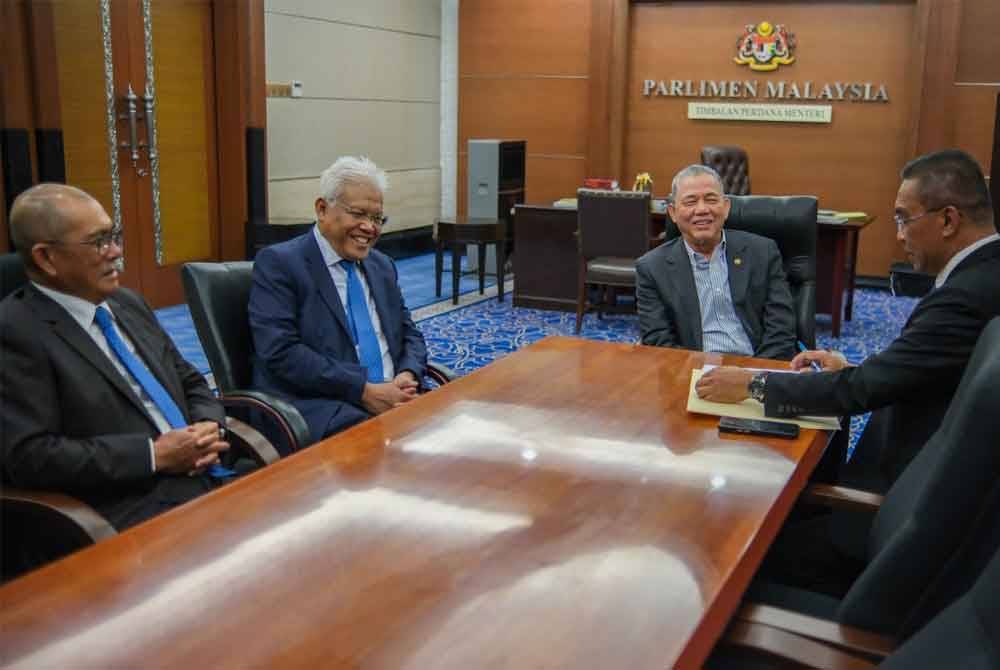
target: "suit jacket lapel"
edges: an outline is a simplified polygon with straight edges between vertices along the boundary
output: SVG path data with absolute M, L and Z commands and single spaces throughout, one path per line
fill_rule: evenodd
M 385 282 L 381 282 L 374 265 L 369 256 L 360 261 L 374 302 L 381 326 L 382 331 L 386 338 L 391 350 L 394 339 L 391 335 L 395 322 L 388 310 L 388 296 L 386 292 L 387 288 Z M 396 352 L 391 351 L 392 358 L 396 360 Z
M 135 394 L 127 381 L 117 370 L 108 358 L 98 347 L 88 333 L 81 329 L 80 325 L 58 304 L 39 292 L 31 289 L 32 301 L 41 319 L 50 324 L 54 333 L 71 347 L 128 400 L 155 427 L 142 402 Z
M 731 234 L 727 236 L 727 248 L 726 252 L 729 284 L 734 307 L 744 303 L 748 286 L 749 274 L 749 264 L 746 255 L 747 244 L 734 241 Z
M 688 318 L 678 320 L 678 328 L 687 328 L 689 336 L 688 340 L 694 341 L 698 350 L 703 349 L 700 305 L 690 260 L 687 254 L 687 250 L 682 238 L 678 238 L 674 248 L 667 254 L 668 276 L 674 285 L 674 294 L 679 297 L 682 314 L 698 314 L 697 322 Z
M 350 341 L 353 341 L 353 335 L 350 329 L 346 313 L 346 309 L 341 300 L 328 268 L 325 263 L 318 244 L 313 236 L 309 235 L 305 240 L 306 247 L 305 258 L 308 271 L 311 275 L 313 282 L 317 287 L 322 298 Z

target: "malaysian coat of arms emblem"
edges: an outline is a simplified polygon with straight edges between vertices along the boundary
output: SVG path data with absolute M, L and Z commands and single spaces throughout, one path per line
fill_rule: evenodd
M 748 65 L 751 70 L 758 71 L 774 71 L 781 65 L 787 65 L 792 63 L 796 60 L 792 53 L 796 45 L 794 34 L 788 32 L 784 24 L 773 25 L 766 21 L 755 24 L 746 25 L 744 33 L 739 39 L 737 45 L 737 55 L 734 59 L 737 64 Z

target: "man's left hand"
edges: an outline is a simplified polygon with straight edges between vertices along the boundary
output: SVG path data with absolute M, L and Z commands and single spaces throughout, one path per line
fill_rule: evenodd
M 753 376 L 752 372 L 736 367 L 724 366 L 714 368 L 703 374 L 696 384 L 695 389 L 699 398 L 713 402 L 730 403 L 737 403 L 749 398 L 748 386 Z
M 410 370 L 404 370 L 395 376 L 392 383 L 411 396 L 417 394 L 419 388 L 419 384 L 416 379 L 415 375 Z

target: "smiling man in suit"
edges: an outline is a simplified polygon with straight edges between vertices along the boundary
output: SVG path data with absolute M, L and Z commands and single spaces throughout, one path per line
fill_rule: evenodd
M 254 387 L 289 399 L 304 416 L 315 441 L 413 399 L 426 369 L 426 349 L 423 336 L 413 323 L 398 286 L 396 269 L 391 259 L 373 248 L 384 226 L 383 197 L 387 187 L 387 176 L 369 158 L 341 157 L 321 174 L 319 194 L 314 203 L 317 222 L 311 231 L 292 240 L 263 249 L 256 257 L 248 313 L 255 347 Z
M 40 184 L 17 196 L 11 211 L 11 234 L 23 260 L 30 283 L 12 292 L 0 305 L 0 435 L 3 482 L 16 487 L 66 492 L 88 502 L 120 530 L 213 489 L 215 482 L 206 472 L 229 446 L 223 439 L 224 411 L 201 376 L 180 354 L 140 296 L 119 286 L 123 240 L 101 205 L 87 193 L 63 184 Z
M 675 175 L 668 211 L 682 235 L 643 255 L 637 263 L 637 303 L 642 344 L 779 359 L 791 359 L 795 353 L 795 317 L 780 254 L 774 241 L 758 235 L 723 229 L 731 202 L 724 196 L 720 176 L 710 167 L 692 164 Z

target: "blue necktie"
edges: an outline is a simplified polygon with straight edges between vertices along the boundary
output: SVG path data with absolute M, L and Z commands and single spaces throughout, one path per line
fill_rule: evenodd
M 347 275 L 348 317 L 353 333 L 354 340 L 358 348 L 360 363 L 367 368 L 367 381 L 374 383 L 381 383 L 385 382 L 380 348 L 371 318 L 369 314 L 363 288 L 356 272 L 355 264 L 351 261 L 344 260 L 340 262 Z
M 170 395 L 138 357 L 131 353 L 113 326 L 110 312 L 105 307 L 98 307 L 95 314 L 95 321 L 104 335 L 110 347 L 120 361 L 142 388 L 163 415 L 172 429 L 184 428 L 187 423 L 182 413 Z M 217 464 L 210 467 L 209 475 L 217 478 L 235 475 L 232 471 Z

